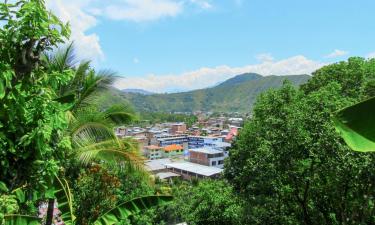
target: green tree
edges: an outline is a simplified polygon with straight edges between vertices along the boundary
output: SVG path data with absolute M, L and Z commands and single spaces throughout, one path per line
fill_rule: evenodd
M 42 192 L 50 186 L 59 168 L 62 152 L 70 148 L 64 137 L 63 132 L 68 126 L 65 114 L 65 105 L 55 100 L 58 96 L 55 90 L 58 86 L 68 83 L 73 74 L 69 71 L 47 73 L 41 63 L 41 53 L 49 50 L 63 42 L 69 34 L 69 28 L 46 9 L 42 0 L 33 0 L 31 1 L 20 1 L 14 4 L 6 3 L 0 3 L 0 17 L 4 24 L 0 28 L 0 136 L 0 161 L 1 167 L 0 180 L 6 183 L 10 189 L 26 185 L 30 188 Z
M 299 91 L 286 82 L 280 90 L 268 91 L 259 97 L 255 106 L 253 118 L 247 122 L 230 152 L 230 156 L 225 165 L 225 175 L 239 193 L 247 202 L 245 221 L 251 224 L 370 224 L 375 222 L 374 213 L 375 155 L 353 152 L 349 149 L 335 130 L 331 115 L 337 110 L 354 103 L 366 97 L 365 88 L 367 83 L 373 79 L 374 60 L 365 61 L 359 58 L 353 58 L 348 61 L 327 66 L 315 72 L 313 78 Z
M 171 204 L 159 209 L 152 210 L 153 223 L 168 224 L 174 224 L 182 222 L 199 225 L 200 224 L 243 224 L 241 220 L 243 211 L 242 210 L 242 202 L 235 194 L 231 185 L 224 180 L 212 180 L 208 179 L 199 181 L 176 183 L 173 187 L 173 192 L 174 200 Z

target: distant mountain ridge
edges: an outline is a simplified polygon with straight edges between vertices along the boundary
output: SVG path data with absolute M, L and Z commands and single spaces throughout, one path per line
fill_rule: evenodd
M 155 94 L 147 95 L 136 93 L 127 93 L 122 95 L 135 107 L 136 111 L 171 112 L 188 112 L 201 111 L 224 112 L 250 112 L 256 99 L 259 94 L 268 89 L 281 87 L 284 80 L 289 80 L 293 85 L 298 86 L 304 83 L 306 83 L 311 76 L 307 75 L 264 76 L 254 73 L 245 73 L 229 79 L 213 87 L 185 92 L 165 94 Z
M 122 89 L 121 91 L 125 93 L 135 93 L 139 94 L 148 95 L 154 94 L 156 93 L 148 91 L 141 89 Z
M 259 79 L 263 77 L 263 76 L 260 75 L 255 73 L 243 73 L 245 74 L 241 74 L 227 80 L 223 82 L 216 86 L 224 87 L 227 86 L 235 85 L 243 83 L 247 81 Z

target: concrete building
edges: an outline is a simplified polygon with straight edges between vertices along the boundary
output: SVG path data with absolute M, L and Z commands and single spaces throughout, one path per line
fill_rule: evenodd
M 191 179 L 192 177 L 199 178 L 215 178 L 219 177 L 223 170 L 219 168 L 215 167 L 211 167 L 198 164 L 189 162 L 174 162 L 176 163 L 171 163 L 165 164 L 166 168 L 171 172 L 179 174 L 185 179 Z
M 186 132 L 187 128 L 187 127 L 185 123 L 174 123 L 176 124 L 172 124 L 171 127 L 171 134 L 182 134 Z
M 170 145 L 163 147 L 163 158 L 169 158 L 183 156 L 184 154 L 184 147 L 180 145 L 175 144 L 171 144 L 173 145 Z
M 157 145 L 163 147 L 171 145 L 179 145 L 183 146 L 184 150 L 188 151 L 188 139 L 187 135 L 165 135 L 157 139 Z
M 190 154 L 189 160 L 190 162 L 199 164 L 207 166 L 211 166 L 219 168 L 223 168 L 224 166 L 224 160 L 226 156 L 226 154 L 222 151 L 213 149 L 205 148 L 200 148 L 196 149 L 191 149 L 189 150 Z
M 219 143 L 223 142 L 223 140 L 221 137 L 217 137 L 199 136 L 189 136 L 188 139 L 188 143 L 189 149 L 199 148 L 210 147 L 214 147 Z
M 152 160 L 159 159 L 163 157 L 163 151 L 164 153 L 163 147 L 158 146 L 154 145 L 149 145 L 151 146 L 145 146 L 144 149 L 144 154 L 147 159 Z
M 166 164 L 169 164 L 174 162 L 169 158 L 161 158 L 163 159 L 149 160 L 145 162 L 145 166 L 146 170 L 154 174 L 162 172 L 168 172 L 168 169 L 166 168 Z

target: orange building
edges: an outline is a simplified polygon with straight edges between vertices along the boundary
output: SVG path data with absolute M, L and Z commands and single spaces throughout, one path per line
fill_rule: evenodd
M 168 158 L 172 157 L 177 156 L 183 155 L 184 150 L 183 146 L 175 144 L 173 144 L 171 145 L 166 146 L 162 149 L 165 151 L 163 153 L 163 157 Z

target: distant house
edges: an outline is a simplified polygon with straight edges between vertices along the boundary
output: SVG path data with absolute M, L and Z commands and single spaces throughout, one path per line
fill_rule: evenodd
M 223 140 L 221 137 L 217 137 L 199 136 L 189 136 L 188 139 L 188 143 L 189 149 L 199 148 L 210 147 L 214 147 L 219 143 L 223 142 Z
M 188 150 L 188 139 L 187 135 L 165 135 L 157 139 L 157 144 L 162 147 L 165 147 L 171 145 L 179 145 L 183 146 L 186 151 Z
M 238 127 L 232 127 L 229 132 L 225 138 L 225 141 L 228 142 L 232 142 L 234 139 L 238 134 Z
M 166 168 L 171 172 L 179 174 L 185 179 L 191 179 L 192 177 L 199 178 L 215 178 L 219 177 L 223 170 L 219 168 L 215 167 L 206 166 L 194 163 L 188 162 L 173 162 L 175 163 L 171 163 L 165 164 Z
M 187 128 L 186 124 L 184 123 L 174 123 L 176 124 L 172 124 L 171 127 L 171 133 L 174 134 L 182 134 L 186 132 Z
M 169 158 L 163 158 L 161 159 L 149 160 L 145 162 L 145 166 L 146 170 L 154 174 L 162 172 L 168 172 L 168 169 L 166 168 L 166 164 L 172 163 L 172 160 Z
M 152 160 L 159 159 L 163 157 L 163 147 L 158 146 L 154 145 L 149 145 L 151 146 L 145 146 L 144 149 L 144 153 L 145 157 L 146 157 L 150 160 Z
M 165 158 L 169 158 L 178 156 L 182 156 L 184 153 L 184 147 L 180 145 L 175 144 L 171 144 L 173 145 L 170 145 L 163 147 L 163 157 Z
M 190 154 L 190 162 L 199 164 L 207 166 L 211 166 L 221 168 L 225 167 L 224 166 L 224 160 L 226 156 L 226 154 L 222 151 L 213 149 L 205 148 L 200 148 L 198 149 L 191 149 L 189 150 Z

